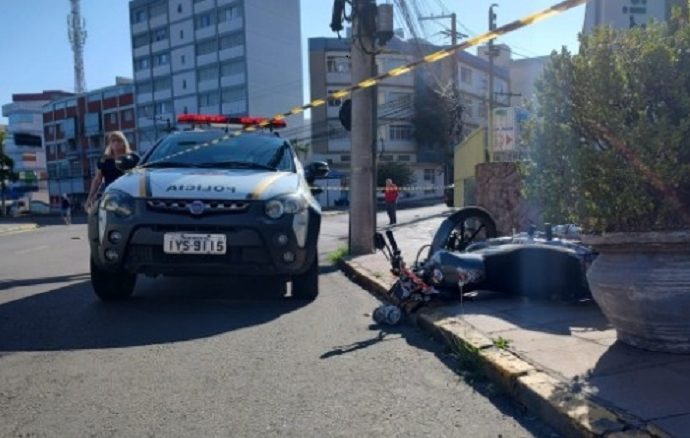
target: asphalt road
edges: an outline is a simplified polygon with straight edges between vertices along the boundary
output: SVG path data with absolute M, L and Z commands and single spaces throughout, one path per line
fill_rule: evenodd
M 55 225 L 30 232 L 0 236 L 0 436 L 290 436 L 301 437 L 348 436 L 466 436 L 477 437 L 552 436 L 552 431 L 504 398 L 486 390 L 486 385 L 467 385 L 456 372 L 458 365 L 440 346 L 410 325 L 388 332 L 372 326 L 370 314 L 379 302 L 324 262 L 322 266 L 321 293 L 317 301 L 306 304 L 265 294 L 257 282 L 234 279 L 141 279 L 131 302 L 104 305 L 91 294 L 88 278 L 88 254 L 84 225 Z M 322 261 L 330 252 L 346 243 L 347 215 L 326 216 L 321 241 Z M 446 209 L 439 206 L 400 211 L 400 222 Z

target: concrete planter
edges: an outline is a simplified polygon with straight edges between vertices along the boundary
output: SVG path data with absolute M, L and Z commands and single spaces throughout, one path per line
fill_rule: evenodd
M 633 346 L 648 350 L 690 354 L 690 232 L 613 233 L 602 236 L 584 236 L 583 241 L 598 251 L 599 256 L 590 268 L 587 276 L 593 297 L 615 329 L 619 340 Z

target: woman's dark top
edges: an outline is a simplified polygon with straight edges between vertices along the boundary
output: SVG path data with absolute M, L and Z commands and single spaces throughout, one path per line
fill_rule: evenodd
M 103 158 L 97 162 L 97 167 L 101 172 L 103 176 L 104 182 L 104 189 L 108 186 L 118 178 L 124 174 L 124 172 L 118 169 L 115 164 L 115 160 L 111 158 Z

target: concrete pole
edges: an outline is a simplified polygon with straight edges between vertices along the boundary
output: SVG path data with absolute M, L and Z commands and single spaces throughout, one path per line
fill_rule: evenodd
M 493 141 L 493 119 L 494 97 L 494 48 L 493 39 L 488 41 L 489 68 L 488 101 L 487 133 L 485 139 L 485 162 L 490 162 L 490 147 L 493 147 L 492 143 Z M 493 30 L 496 28 L 495 19 L 495 15 L 492 8 L 499 6 L 495 4 L 492 4 L 489 10 L 489 30 Z
M 373 129 L 374 98 L 372 94 L 375 88 L 369 88 L 352 93 L 351 164 L 350 228 L 349 251 L 352 255 L 370 254 L 374 251 L 373 238 L 376 227 L 375 219 L 376 215 L 374 169 L 372 146 L 376 144 Z M 372 76 L 375 69 L 375 61 L 373 56 L 376 9 L 375 0 L 354 0 L 353 32 L 351 52 L 352 80 L 353 85 Z

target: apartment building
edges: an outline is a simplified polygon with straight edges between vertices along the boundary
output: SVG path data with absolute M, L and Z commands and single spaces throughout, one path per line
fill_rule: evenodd
M 129 3 L 139 145 L 145 151 L 174 126 L 177 115 L 187 113 L 269 116 L 286 111 L 303 102 L 301 57 L 300 0 L 131 0 Z
M 48 179 L 46 163 L 46 155 L 43 143 L 43 106 L 53 100 L 70 96 L 72 93 L 56 90 L 47 90 L 40 93 L 21 93 L 12 95 L 12 102 L 2 106 L 2 115 L 8 118 L 8 123 L 4 145 L 4 151 L 14 162 L 14 170 L 19 174 L 19 181 L 11 184 L 10 189 L 10 197 L 18 197 L 29 196 L 36 200 L 48 201 Z
M 61 194 L 66 193 L 77 203 L 83 202 L 87 196 L 90 183 L 97 169 L 96 163 L 103 154 L 105 147 L 105 136 L 108 132 L 116 130 L 123 131 L 133 149 L 137 149 L 133 86 L 132 79 L 117 78 L 114 85 L 90 91 L 84 95 L 64 97 L 43 105 L 43 134 L 47 159 L 48 187 L 51 205 L 58 206 Z
M 413 121 L 415 106 L 415 95 L 425 89 L 421 84 L 447 83 L 452 80 L 452 64 L 442 62 L 417 70 L 413 73 L 389 79 L 378 85 L 378 113 L 377 158 L 379 162 L 396 161 L 410 163 L 418 186 L 437 187 L 434 191 L 418 195 L 440 196 L 444 178 L 444 164 L 438 157 L 419 145 L 415 139 Z M 351 85 L 350 62 L 350 40 L 333 38 L 310 38 L 309 45 L 310 89 L 312 99 L 326 96 L 333 91 Z M 338 117 L 342 100 L 330 99 L 326 105 L 313 109 L 311 115 L 311 143 L 314 158 L 328 161 L 333 169 L 348 174 L 351 155 L 350 133 L 342 127 Z M 487 98 L 489 63 L 477 56 L 463 52 L 457 54 L 457 83 L 461 101 L 464 108 L 463 122 L 465 135 L 480 126 L 485 125 L 488 114 Z M 440 48 L 418 40 L 403 40 L 396 36 L 388 44 L 385 51 L 377 56 L 377 69 L 381 72 L 406 64 Z M 494 70 L 494 89 L 498 92 L 508 92 L 510 81 L 507 69 L 497 66 Z

